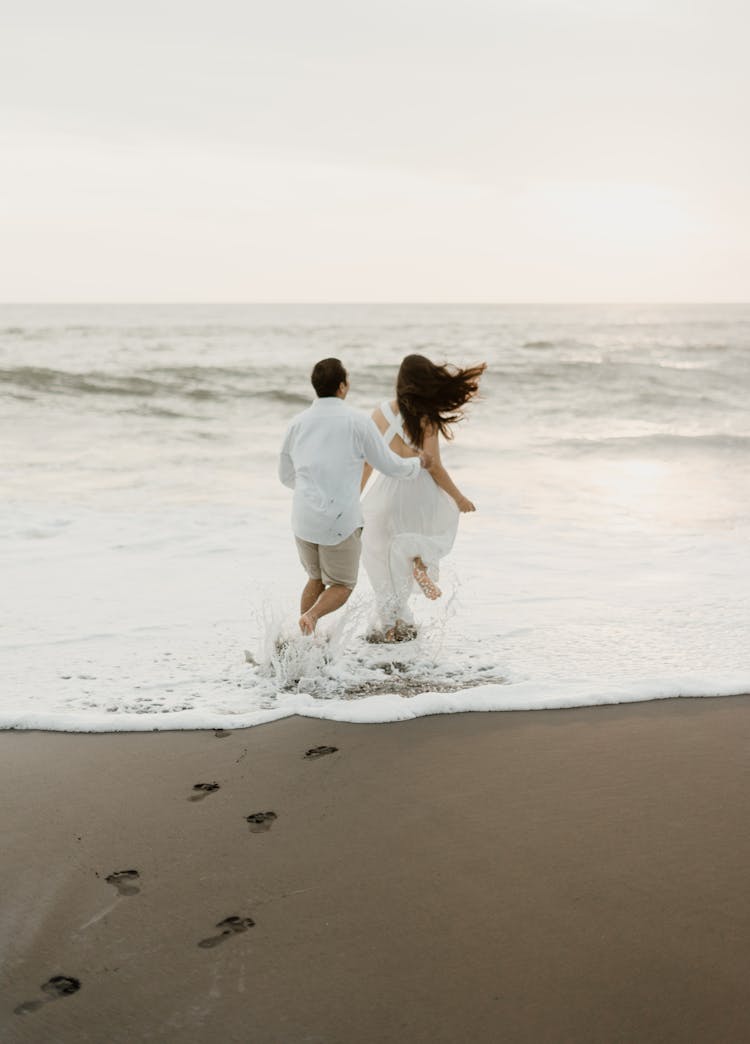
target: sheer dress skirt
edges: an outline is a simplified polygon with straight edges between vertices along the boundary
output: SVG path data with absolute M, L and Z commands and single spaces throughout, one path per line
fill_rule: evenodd
M 413 576 L 414 557 L 421 557 L 432 580 L 438 581 L 440 560 L 449 553 L 455 540 L 459 517 L 459 512 L 454 500 L 436 484 L 428 472 L 422 471 L 416 480 L 407 481 L 379 475 L 363 501 L 364 529 L 362 539 L 362 561 L 375 593 L 377 612 L 380 624 L 385 629 L 400 619 L 407 623 L 414 622 L 408 603 L 416 585 Z

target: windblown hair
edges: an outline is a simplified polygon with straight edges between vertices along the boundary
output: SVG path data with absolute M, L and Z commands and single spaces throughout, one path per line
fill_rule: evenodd
M 311 374 L 311 381 L 318 397 L 332 397 L 336 396 L 339 386 L 347 381 L 347 372 L 340 360 L 336 358 L 327 358 L 316 363 Z
M 419 449 L 423 446 L 426 430 L 436 429 L 447 439 L 454 437 L 450 428 L 464 417 L 462 407 L 478 394 L 479 381 L 486 368 L 486 363 L 463 369 L 447 364 L 438 366 L 422 355 L 413 354 L 404 357 L 398 373 L 396 391 L 398 405 L 404 428 L 412 444 Z

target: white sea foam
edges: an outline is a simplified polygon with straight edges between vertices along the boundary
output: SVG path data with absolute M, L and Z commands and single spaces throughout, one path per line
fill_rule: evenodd
M 750 374 L 742 345 L 750 311 L 662 312 L 488 309 L 176 310 L 79 309 L 78 313 L 6 308 L 0 318 L 0 390 L 5 416 L 0 453 L 7 494 L 0 516 L 2 566 L 0 727 L 98 731 L 240 727 L 295 714 L 346 721 L 389 721 L 462 710 L 519 710 L 750 692 L 750 448 L 746 403 Z M 314 641 L 298 635 L 295 611 L 303 578 L 288 528 L 289 494 L 276 481 L 274 455 L 286 423 L 304 400 L 309 366 L 320 355 L 341 354 L 352 371 L 356 406 L 382 399 L 402 354 L 425 346 L 437 358 L 490 360 L 484 399 L 445 454 L 448 465 L 480 510 L 462 518 L 456 547 L 440 581 L 447 595 L 435 605 L 418 601 L 419 640 L 392 647 L 368 643 L 370 592 L 364 579 L 345 611 L 323 622 Z M 586 367 L 570 366 L 571 353 L 587 357 Z M 80 375 L 72 380 L 55 377 L 59 369 Z

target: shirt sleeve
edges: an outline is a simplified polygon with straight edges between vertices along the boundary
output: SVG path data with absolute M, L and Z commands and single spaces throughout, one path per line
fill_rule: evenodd
M 403 458 L 394 453 L 386 446 L 376 425 L 371 418 L 367 418 L 361 432 L 363 456 L 367 463 L 377 470 L 389 476 L 402 479 L 415 479 L 419 474 L 421 466 L 418 458 Z
M 287 432 L 283 443 L 279 458 L 278 467 L 278 473 L 280 481 L 289 488 L 294 489 L 296 476 L 295 470 L 290 451 L 291 450 L 292 432 L 291 426 Z

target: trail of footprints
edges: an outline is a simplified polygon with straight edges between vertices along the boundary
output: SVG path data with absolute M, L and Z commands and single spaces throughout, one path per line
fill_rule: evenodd
M 39 1010 L 43 1005 L 74 994 L 81 989 L 80 979 L 64 975 L 55 975 L 40 986 L 43 997 L 23 1002 L 13 1008 L 16 1015 L 27 1015 Z M 211 949 L 232 937 L 245 932 L 256 924 L 252 918 L 230 915 L 216 924 L 219 933 L 200 940 L 197 944 L 201 949 Z M 121 898 L 138 895 L 142 889 L 135 883 L 140 880 L 139 870 L 134 869 L 112 871 L 106 878 L 106 882 L 114 887 Z M 254 812 L 245 817 L 251 833 L 263 833 L 269 831 L 278 817 L 275 811 Z M 201 801 L 221 788 L 216 782 L 194 784 L 188 800 L 192 802 Z M 308 749 L 303 756 L 305 760 L 312 760 L 339 752 L 337 747 L 324 745 Z M 232 733 L 219 729 L 213 733 L 218 738 L 225 738 Z

